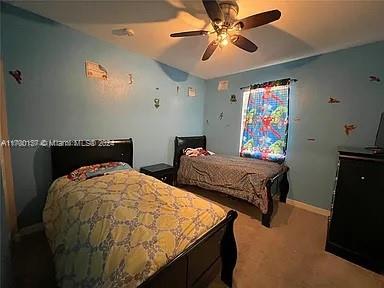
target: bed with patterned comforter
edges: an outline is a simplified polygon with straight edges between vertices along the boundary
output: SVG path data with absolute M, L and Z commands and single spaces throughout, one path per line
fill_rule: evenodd
M 59 178 L 51 185 L 43 215 L 45 230 L 54 256 L 57 281 L 60 287 L 136 287 L 173 259 L 223 219 L 227 215 L 221 208 L 192 194 L 168 185 L 151 177 L 132 170 L 124 170 L 106 175 L 78 181 L 71 180 L 64 176 Z
M 262 213 L 267 213 L 268 209 L 267 181 L 279 173 L 287 169 L 286 165 L 263 160 L 254 159 L 235 156 L 223 155 L 218 155 L 214 155 L 193 157 L 189 157 L 185 155 L 181 156 L 177 177 L 178 184 L 194 185 L 206 189 L 218 191 L 247 201 L 260 209 Z

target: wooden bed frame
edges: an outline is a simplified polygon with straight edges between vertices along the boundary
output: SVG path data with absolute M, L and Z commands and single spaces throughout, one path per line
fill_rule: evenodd
M 237 256 L 237 249 L 233 229 L 234 222 L 237 217 L 237 211 L 230 210 L 224 219 L 196 241 L 192 245 L 170 262 L 157 271 L 143 283 L 138 287 L 143 288 L 155 287 L 164 288 L 168 287 L 193 288 L 207 287 L 216 277 L 221 271 L 221 279 L 227 286 L 232 287 L 232 283 L 233 271 L 236 264 Z M 131 138 L 124 140 L 97 141 L 89 145 L 88 141 L 73 142 L 74 145 L 68 146 L 52 147 L 51 151 L 52 163 L 52 171 L 53 179 L 65 175 L 82 166 L 113 161 L 121 161 L 133 166 L 133 143 Z
M 273 212 L 273 196 L 280 192 L 280 202 L 286 203 L 287 195 L 289 191 L 289 184 L 287 176 L 287 173 L 289 169 L 287 166 L 285 169 L 273 177 L 274 178 L 269 179 L 266 185 L 267 186 L 268 200 L 268 210 L 266 214 L 262 214 L 262 225 L 269 228 L 270 227 L 271 219 Z M 196 148 L 201 147 L 206 149 L 206 136 L 193 136 L 189 137 L 175 137 L 174 166 L 177 172 L 180 164 L 180 158 L 183 154 L 183 150 L 187 148 Z M 233 197 L 233 196 L 226 195 L 226 196 Z

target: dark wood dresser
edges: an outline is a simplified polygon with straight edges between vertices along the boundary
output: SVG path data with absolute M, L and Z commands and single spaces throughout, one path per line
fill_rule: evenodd
M 380 273 L 384 273 L 384 154 L 379 154 L 363 148 L 357 148 L 339 147 L 339 158 L 335 188 L 333 196 L 331 214 L 329 221 L 328 232 L 326 246 L 326 251 L 330 252 L 357 264 Z

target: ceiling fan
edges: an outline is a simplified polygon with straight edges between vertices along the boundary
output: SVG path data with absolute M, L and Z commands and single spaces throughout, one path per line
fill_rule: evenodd
M 281 17 L 281 12 L 278 10 L 273 10 L 257 14 L 238 20 L 237 17 L 239 11 L 239 7 L 235 0 L 230 1 L 202 0 L 205 9 L 211 21 L 214 31 L 210 31 L 202 30 L 173 33 L 169 36 L 174 37 L 203 36 L 216 33 L 217 38 L 209 44 L 202 57 L 203 62 L 204 61 L 208 60 L 214 52 L 218 46 L 222 47 L 226 46 L 230 42 L 236 46 L 248 52 L 254 52 L 257 50 L 257 46 L 239 33 L 243 30 L 247 30 L 267 24 L 277 20 Z

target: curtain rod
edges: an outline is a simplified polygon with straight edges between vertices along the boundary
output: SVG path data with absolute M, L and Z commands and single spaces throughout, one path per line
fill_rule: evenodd
M 251 87 L 252 86 L 256 84 L 252 84 L 247 86 L 241 87 L 240 86 L 240 90 L 246 89 Z M 298 80 L 293 78 L 290 78 L 286 79 L 281 79 L 284 80 L 288 80 L 293 82 L 297 82 Z M 266 83 L 278 81 L 282 81 L 280 80 L 276 80 L 274 81 L 268 81 L 264 83 Z M 264 84 L 263 82 L 261 85 Z

